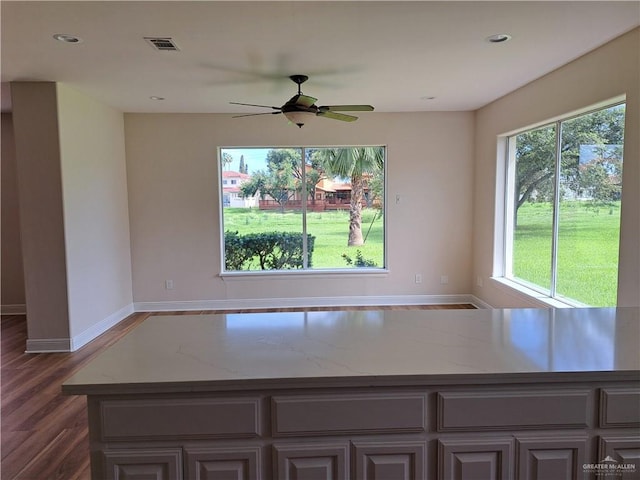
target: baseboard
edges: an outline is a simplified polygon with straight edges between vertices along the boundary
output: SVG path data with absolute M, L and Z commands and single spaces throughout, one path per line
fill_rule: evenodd
M 134 308 L 133 304 L 130 304 L 115 312 L 77 335 L 73 336 L 71 340 L 71 351 L 76 351 L 123 320 L 134 312 Z
M 129 304 L 88 328 L 79 334 L 69 338 L 47 339 L 27 339 L 26 346 L 26 353 L 47 353 L 70 352 L 76 351 L 123 320 L 134 312 L 133 304 Z
M 26 349 L 25 353 L 50 353 L 71 352 L 71 339 L 67 338 L 60 338 L 58 339 L 27 339 L 26 344 Z
M 0 305 L 0 314 L 5 315 L 26 315 L 26 304 L 8 304 L 6 305 Z
M 318 297 L 290 298 L 248 299 L 155 302 L 134 302 L 134 311 L 139 312 L 186 311 L 213 310 L 245 310 L 269 308 L 334 307 L 373 306 L 434 305 L 469 303 L 484 309 L 483 302 L 471 295 L 463 294 L 461 295 L 402 295 L 380 296 Z
M 469 295 L 470 299 L 469 303 L 480 309 L 493 309 L 494 307 L 475 296 L 473 295 Z

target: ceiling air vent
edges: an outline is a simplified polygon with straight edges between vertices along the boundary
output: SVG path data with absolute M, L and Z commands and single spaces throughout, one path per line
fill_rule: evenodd
M 171 37 L 145 37 L 144 38 L 154 49 L 162 51 L 178 51 L 180 50 Z

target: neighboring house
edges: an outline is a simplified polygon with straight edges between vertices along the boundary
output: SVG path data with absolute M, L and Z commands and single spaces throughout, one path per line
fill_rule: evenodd
M 313 198 L 308 199 L 308 208 L 313 211 L 336 210 L 347 210 L 350 208 L 352 187 L 350 182 L 343 183 L 327 178 L 323 178 L 315 187 Z M 282 207 L 277 202 L 269 197 L 259 201 L 260 209 L 267 210 L 277 209 Z M 292 199 L 287 202 L 287 208 L 295 209 L 301 207 L 301 201 L 300 196 L 297 192 Z M 369 186 L 365 185 L 363 202 L 363 206 L 369 206 Z
M 341 183 L 330 179 L 323 179 L 315 186 L 314 199 L 314 205 L 323 207 L 320 209 L 339 209 L 343 208 L 348 209 L 351 201 L 351 194 L 352 188 L 350 182 Z M 365 186 L 365 197 L 363 202 L 366 206 L 366 201 L 369 191 L 368 186 Z
M 258 206 L 258 196 L 256 195 L 249 197 L 243 197 L 240 188 L 241 185 L 250 179 L 250 175 L 233 171 L 223 171 L 222 174 L 223 200 L 223 207 L 245 208 L 249 208 Z

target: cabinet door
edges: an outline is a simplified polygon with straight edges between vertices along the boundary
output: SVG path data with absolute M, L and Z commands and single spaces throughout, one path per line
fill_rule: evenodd
M 626 435 L 604 436 L 600 437 L 598 462 L 604 463 L 617 467 L 616 472 L 622 474 L 614 478 L 623 480 L 640 479 L 640 435 Z
M 185 452 L 185 477 L 190 480 L 253 480 L 263 478 L 260 447 L 244 447 L 230 448 L 208 447 L 186 447 Z
M 513 438 L 496 438 L 440 440 L 438 447 L 438 479 L 443 480 L 507 480 L 513 478 Z
M 349 465 L 348 444 L 344 443 L 307 444 L 274 445 L 274 462 L 275 478 L 279 480 L 347 480 L 349 476 Z
M 134 449 L 108 450 L 103 453 L 104 479 L 109 480 L 182 480 L 182 466 L 181 449 Z
M 585 461 L 585 454 L 587 441 L 586 437 L 566 437 L 562 438 L 554 437 L 540 437 L 518 438 L 517 444 L 518 448 L 518 471 L 520 480 L 576 480 L 584 478 L 583 465 Z
M 380 441 L 376 442 L 354 442 L 355 460 L 355 478 L 370 480 L 419 480 L 425 478 L 426 464 L 426 443 L 419 441 L 405 441 L 401 442 Z

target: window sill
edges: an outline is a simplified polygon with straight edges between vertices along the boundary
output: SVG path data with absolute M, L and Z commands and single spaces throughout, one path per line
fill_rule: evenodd
M 256 271 L 223 272 L 218 275 L 225 281 L 230 280 L 242 280 L 272 278 L 278 278 L 283 279 L 299 277 L 330 278 L 359 277 L 381 277 L 386 276 L 391 272 L 387 269 L 381 269 L 353 268 L 355 269 L 297 270 L 275 271 L 264 270 Z
M 499 288 L 523 297 L 528 301 L 540 304 L 540 307 L 545 308 L 572 308 L 587 307 L 589 306 L 567 299 L 561 299 L 549 297 L 549 296 L 527 287 L 524 285 L 504 277 L 491 277 L 491 278 Z

